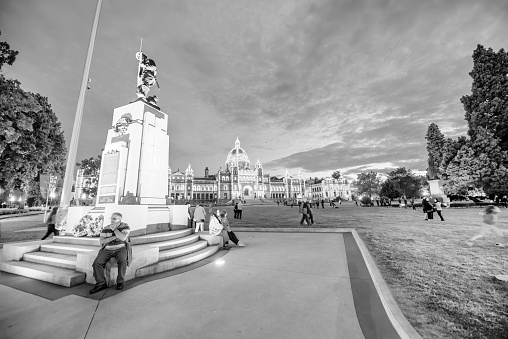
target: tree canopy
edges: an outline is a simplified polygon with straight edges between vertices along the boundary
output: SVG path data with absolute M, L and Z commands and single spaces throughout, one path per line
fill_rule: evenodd
M 333 178 L 338 180 L 342 177 L 341 172 L 337 170 L 338 171 L 334 171 L 331 176 Z
M 100 171 L 101 159 L 101 155 L 96 156 L 98 157 L 93 158 L 85 159 L 76 164 L 78 168 L 83 169 L 83 175 L 89 176 L 91 180 L 91 184 L 87 191 L 87 192 L 91 197 L 95 197 L 97 193 L 97 189 Z
M 463 96 L 461 100 L 465 111 L 465 119 L 468 125 L 468 138 L 464 136 L 459 137 L 456 141 L 449 138 L 445 139 L 435 124 L 430 125 L 427 134 L 427 149 L 429 158 L 437 165 L 439 175 L 444 181 L 445 194 L 465 194 L 469 191 L 481 189 L 488 194 L 506 194 L 508 190 L 508 54 L 502 49 L 496 52 L 490 48 L 486 49 L 479 44 L 473 54 L 473 70 L 468 74 L 473 78 L 471 94 Z
M 368 173 L 363 173 L 357 174 L 356 184 L 358 188 L 357 192 L 360 194 L 367 194 L 370 198 L 374 194 L 378 192 L 381 183 L 381 179 L 377 172 L 372 171 Z
M 0 187 L 14 189 L 19 189 L 25 192 L 37 195 L 39 190 L 38 180 L 40 174 L 46 172 L 56 174 L 62 174 L 64 169 L 66 152 L 64 136 L 57 118 L 52 110 L 47 98 L 41 95 L 24 91 L 20 86 L 20 82 L 14 79 L 8 79 L 0 73 Z M 2 58 L 0 62 L 10 64 L 15 60 L 16 53 L 10 53 L 6 42 L 2 47 Z

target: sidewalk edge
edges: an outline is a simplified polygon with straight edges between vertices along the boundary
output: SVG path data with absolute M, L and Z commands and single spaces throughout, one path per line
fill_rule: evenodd
M 421 335 L 417 332 L 404 315 L 392 295 L 388 287 L 369 252 L 362 240 L 355 229 L 352 229 L 351 233 L 355 239 L 369 271 L 370 275 L 386 312 L 396 331 L 402 339 L 422 339 Z

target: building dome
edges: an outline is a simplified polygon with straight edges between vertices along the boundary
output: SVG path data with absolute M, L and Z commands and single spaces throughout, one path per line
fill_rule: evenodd
M 250 161 L 246 152 L 240 146 L 240 142 L 237 137 L 236 143 L 235 141 L 235 146 L 228 154 L 226 162 L 226 165 L 230 167 L 234 167 L 238 166 L 240 170 L 241 169 L 248 169 L 250 166 Z

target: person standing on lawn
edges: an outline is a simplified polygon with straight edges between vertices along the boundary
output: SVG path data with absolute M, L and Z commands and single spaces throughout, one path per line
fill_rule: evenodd
M 422 203 L 423 212 L 427 214 L 426 215 L 425 220 L 433 219 L 433 207 L 430 203 L 428 198 L 423 198 Z
M 504 236 L 508 236 L 508 230 L 504 230 L 497 227 L 495 225 L 498 219 L 498 214 L 500 213 L 500 209 L 493 205 L 488 205 L 482 213 L 479 214 L 483 216 L 483 226 L 478 234 L 470 238 L 466 243 L 469 246 L 473 246 L 474 241 L 487 236 L 487 234 L 493 232 L 497 237 L 501 238 Z M 506 247 L 506 243 L 501 242 L 494 244 L 499 247 Z
M 238 203 L 235 203 L 234 208 L 234 217 L 235 219 L 238 218 Z
M 307 210 L 310 222 L 309 226 L 310 225 L 311 227 L 314 223 L 313 217 L 313 213 L 311 205 L 308 204 L 307 206 Z M 317 208 L 319 209 L 319 204 L 318 202 Z
M 242 200 L 240 199 L 237 206 L 238 219 L 242 219 L 243 205 Z
M 299 225 L 302 226 L 304 221 L 308 224 L 306 225 L 310 225 L 310 223 L 308 213 L 308 206 L 306 201 L 305 201 L 299 205 L 299 210 L 301 215 L 302 213 L 302 217 Z
M 441 202 L 437 199 L 435 199 L 435 202 L 434 207 L 437 213 L 441 220 L 441 221 L 445 221 L 441 213 L 442 213 L 442 206 Z

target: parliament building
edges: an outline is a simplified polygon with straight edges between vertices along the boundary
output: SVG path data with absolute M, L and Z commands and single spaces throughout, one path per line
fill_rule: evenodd
M 301 172 L 292 176 L 286 171 L 285 175 L 279 176 L 271 176 L 264 172 L 262 165 L 258 159 L 253 167 L 246 152 L 241 146 L 237 137 L 235 145 L 227 155 L 224 170 L 220 170 L 216 173 L 210 173 L 206 167 L 203 176 L 196 175 L 190 164 L 185 171 L 178 170 L 174 172 L 169 168 L 169 196 L 172 201 L 192 200 L 197 201 L 211 201 L 224 200 L 228 201 L 237 199 L 248 200 L 254 199 L 285 200 L 297 200 L 303 198 L 325 200 L 329 201 L 337 198 L 350 199 L 350 188 L 346 181 L 329 178 L 318 180 L 310 179 L 306 180 L 301 176 Z

